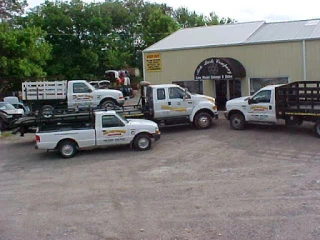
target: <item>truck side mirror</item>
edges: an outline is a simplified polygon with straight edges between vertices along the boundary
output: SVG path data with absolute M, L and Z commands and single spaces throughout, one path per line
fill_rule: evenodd
M 250 99 L 249 97 L 248 102 L 249 105 L 253 103 L 253 101 L 251 97 Z

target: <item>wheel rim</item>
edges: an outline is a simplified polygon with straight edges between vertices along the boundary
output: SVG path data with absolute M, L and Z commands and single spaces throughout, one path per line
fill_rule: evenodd
M 232 124 L 235 128 L 239 128 L 241 126 L 242 122 L 240 118 L 238 117 L 234 118 L 233 117 Z
M 199 126 L 202 128 L 204 128 L 208 126 L 209 124 L 209 119 L 205 116 L 201 116 L 199 119 Z
M 149 143 L 149 142 L 147 138 L 141 138 L 138 140 L 138 144 L 139 148 L 144 149 L 146 149 L 148 147 Z
M 70 145 L 66 145 L 62 146 L 62 147 L 61 151 L 63 155 L 68 156 L 72 155 L 74 150 L 72 146 Z

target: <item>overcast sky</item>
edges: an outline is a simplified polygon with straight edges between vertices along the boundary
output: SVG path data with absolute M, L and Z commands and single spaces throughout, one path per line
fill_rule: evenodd
M 191 11 L 195 11 L 199 14 L 207 15 L 213 11 L 220 17 L 230 17 L 240 22 L 257 21 L 264 20 L 268 22 L 298 20 L 320 18 L 320 12 L 318 7 L 320 4 L 317 0 L 305 0 L 301 1 L 287 0 L 267 0 L 263 1 L 255 0 L 149 0 L 149 2 L 165 3 L 175 9 L 182 6 L 187 8 Z M 38 6 L 46 0 L 27 0 L 30 7 Z M 85 2 L 92 2 L 95 0 L 85 0 Z M 102 0 L 96 0 L 97 2 Z

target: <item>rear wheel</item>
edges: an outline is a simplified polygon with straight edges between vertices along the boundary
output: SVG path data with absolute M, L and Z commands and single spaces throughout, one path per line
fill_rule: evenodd
M 69 158 L 73 157 L 76 153 L 77 152 L 76 145 L 75 143 L 69 140 L 64 140 L 66 141 L 62 141 L 59 145 L 59 151 L 60 155 L 64 158 Z
M 320 139 L 320 121 L 319 121 L 317 122 L 316 122 L 314 127 L 315 131 L 315 132 L 318 138 L 319 137 Z
M 136 136 L 133 143 L 135 149 L 142 151 L 150 149 L 151 147 L 152 142 L 150 137 L 146 134 L 141 134 L 137 136 Z
M 239 113 L 237 113 L 233 114 L 230 118 L 230 126 L 235 130 L 243 130 L 245 127 L 245 120 L 243 115 Z
M 115 102 L 112 100 L 105 100 L 105 101 L 101 103 L 101 108 L 105 109 L 106 110 L 110 110 L 115 108 L 116 106 Z
M 211 117 L 208 113 L 202 112 L 198 113 L 197 113 L 195 117 L 195 121 L 194 123 L 197 129 L 206 129 L 210 127 L 212 122 L 212 118 Z
M 41 115 L 45 118 L 49 118 L 53 117 L 54 113 L 54 108 L 50 105 L 46 105 L 42 107 L 41 110 Z

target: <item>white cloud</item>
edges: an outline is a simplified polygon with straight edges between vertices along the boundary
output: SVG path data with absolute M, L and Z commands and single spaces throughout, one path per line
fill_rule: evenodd
M 235 19 L 239 22 L 257 21 L 264 20 L 268 22 L 275 21 L 285 21 L 307 19 L 320 18 L 320 12 L 319 12 L 317 0 L 294 1 L 290 0 L 269 0 L 265 1 L 251 0 L 231 0 L 227 1 L 223 0 L 218 1 L 216 0 L 147 0 L 150 2 L 165 3 L 175 9 L 182 6 L 187 8 L 191 11 L 195 11 L 199 14 L 207 15 L 211 12 L 215 12 L 220 17 L 229 17 Z M 28 0 L 30 6 L 33 7 L 38 5 L 44 2 L 44 0 Z M 92 2 L 95 0 L 84 0 L 87 2 Z M 100 0 L 96 0 L 97 3 Z

